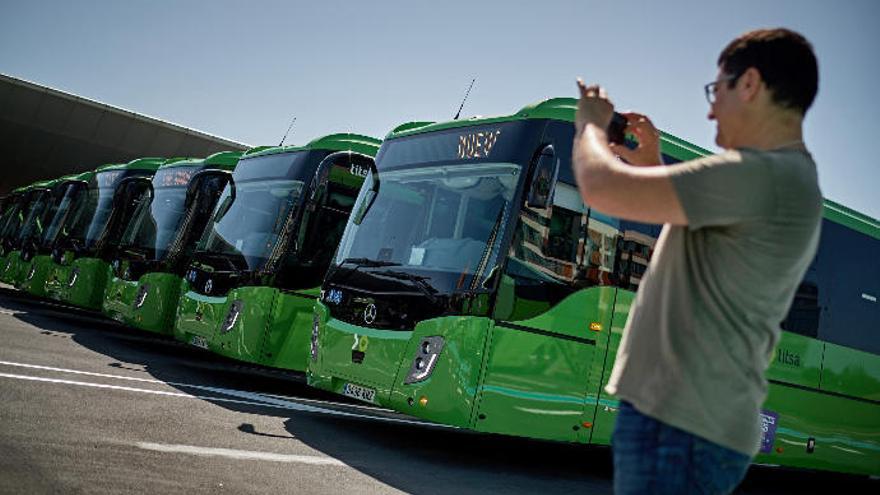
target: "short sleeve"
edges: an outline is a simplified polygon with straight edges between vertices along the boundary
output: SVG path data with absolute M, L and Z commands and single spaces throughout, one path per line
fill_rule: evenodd
M 749 153 L 737 151 L 730 151 L 725 153 L 669 166 L 669 176 L 685 214 L 690 229 L 697 229 L 710 226 L 724 226 L 758 220 L 772 215 L 776 206 L 775 189 L 771 167 Z

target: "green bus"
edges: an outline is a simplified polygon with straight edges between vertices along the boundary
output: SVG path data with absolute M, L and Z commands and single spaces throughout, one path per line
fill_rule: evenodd
M 333 134 L 316 139 L 303 146 L 275 147 L 251 151 L 242 156 L 197 247 L 187 274 L 175 322 L 175 337 L 179 340 L 240 361 L 280 368 L 304 371 L 307 361 L 312 313 L 322 279 L 365 175 L 374 165 L 373 158 L 381 143 L 377 139 L 355 134 Z
M 133 327 L 151 332 L 171 335 L 183 276 L 194 248 L 224 187 L 241 154 L 227 151 L 213 154 L 203 159 L 172 161 L 161 166 L 152 179 L 152 186 L 142 193 L 150 197 L 139 203 L 122 235 L 111 261 L 112 275 L 105 290 L 103 309 L 105 315 Z
M 0 216 L 0 275 L 10 267 L 8 262 L 10 254 L 13 250 L 13 241 L 19 229 L 23 214 L 22 210 L 26 206 L 28 185 L 14 189 L 9 195 L 4 197 L 2 216 Z
M 6 224 L 10 217 L 14 216 L 12 211 L 17 211 L 17 203 L 20 196 L 20 188 L 17 188 L 7 195 L 0 198 L 0 245 L 2 245 L 3 239 L 3 232 L 4 234 Z M 0 263 L 0 267 L 4 267 L 6 263 Z M 0 262 L 4 261 L 0 258 Z
M 315 310 L 307 380 L 311 385 L 428 420 L 477 431 L 580 443 L 609 444 L 619 401 L 603 391 L 636 290 L 662 227 L 619 220 L 584 207 L 570 168 L 576 100 L 564 98 L 533 104 L 510 116 L 441 123 L 389 134 L 377 156 L 378 179 L 368 176 L 325 279 Z M 880 475 L 880 306 L 876 303 L 880 290 L 880 224 L 828 200 L 819 255 L 798 292 L 767 375 L 769 392 L 762 416 L 764 431 L 758 463 Z M 661 139 L 666 164 L 702 156 L 708 152 L 665 133 Z
M 21 207 L 8 225 L 5 233 L 4 244 L 5 263 L 0 274 L 0 281 L 14 286 L 24 276 L 25 268 L 25 263 L 22 259 L 22 243 L 30 239 L 32 232 L 40 230 L 40 225 L 36 220 L 42 216 L 46 203 L 43 199 L 51 195 L 53 181 L 43 181 L 28 185 L 23 196 Z
M 150 180 L 155 172 L 166 160 L 162 158 L 138 158 L 126 164 L 107 165 L 97 169 L 85 192 L 86 200 L 78 204 L 79 208 L 71 213 L 74 217 L 70 222 L 66 233 L 57 241 L 53 256 L 53 270 L 46 283 L 46 294 L 51 298 L 85 309 L 100 311 L 107 281 L 110 275 L 110 256 L 119 240 L 123 228 L 130 222 L 131 214 L 143 198 L 142 191 L 149 188 Z
M 30 292 L 31 283 L 36 275 L 35 270 L 34 260 L 38 253 L 44 237 L 62 202 L 66 186 L 77 176 L 70 175 L 46 182 L 45 188 L 36 195 L 19 236 L 19 252 L 18 261 L 19 267 L 12 283 L 21 291 Z
M 54 203 L 52 208 L 53 212 L 46 217 L 46 225 L 40 236 L 30 243 L 27 254 L 23 252 L 23 257 L 29 259 L 29 265 L 26 276 L 17 287 L 21 290 L 37 297 L 47 297 L 46 282 L 54 267 L 52 256 L 57 240 L 64 235 L 65 227 L 85 199 L 89 180 L 94 176 L 94 172 L 85 172 L 78 175 L 63 177 L 55 187 Z

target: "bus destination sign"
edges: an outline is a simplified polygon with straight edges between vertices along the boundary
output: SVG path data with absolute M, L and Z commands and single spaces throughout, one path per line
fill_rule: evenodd
M 197 170 L 191 167 L 179 167 L 177 168 L 173 168 L 167 169 L 161 172 L 160 183 L 160 187 L 187 186 Z
M 458 159 L 469 159 L 488 158 L 498 139 L 502 130 L 492 130 L 490 131 L 482 131 L 459 135 L 458 140 Z

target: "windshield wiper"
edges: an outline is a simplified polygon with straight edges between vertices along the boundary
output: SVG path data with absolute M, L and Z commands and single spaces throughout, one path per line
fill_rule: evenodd
M 379 260 L 375 260 L 364 257 L 351 257 L 345 259 L 337 265 L 337 268 L 347 264 L 354 265 L 354 268 L 348 270 L 348 271 L 342 278 L 342 280 L 346 280 L 349 278 L 362 267 L 381 267 L 400 266 L 401 263 Z M 336 269 L 334 269 L 335 274 Z
M 479 280 L 485 270 L 495 244 L 498 239 L 500 228 L 506 215 L 507 206 L 503 205 L 496 218 L 492 228 L 484 250 L 476 269 L 470 289 L 471 291 L 475 290 L 479 282 Z
M 433 304 L 437 304 L 437 289 L 427 282 L 431 277 L 417 275 L 406 272 L 394 270 L 388 270 L 376 272 L 377 275 L 386 276 L 393 278 L 411 281 Z
M 241 260 L 232 257 L 237 255 L 234 255 L 230 253 L 218 253 L 207 251 L 197 251 L 194 256 L 194 261 L 198 261 L 205 260 L 209 262 L 208 266 L 212 268 L 214 273 L 221 273 L 225 274 L 246 272 L 249 271 L 246 262 L 244 263 L 245 267 L 243 270 L 236 262 Z M 226 270 L 218 270 L 214 265 L 213 261 L 219 261 L 225 264 L 230 269 Z M 243 257 L 239 255 L 238 256 L 243 259 Z
M 374 260 L 369 258 L 363 257 L 354 257 L 352 258 L 347 258 L 342 261 L 339 265 L 348 264 L 354 264 L 357 268 L 364 267 L 381 267 L 400 266 L 402 263 L 380 260 Z

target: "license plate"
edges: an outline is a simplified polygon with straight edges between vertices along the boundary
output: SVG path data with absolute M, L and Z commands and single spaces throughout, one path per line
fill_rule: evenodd
M 193 336 L 190 343 L 194 346 L 197 347 L 207 350 L 208 348 L 208 343 L 207 339 L 201 336 Z
M 375 390 L 370 388 L 364 387 L 350 383 L 346 383 L 343 388 L 343 395 L 363 401 L 373 403 L 375 395 Z

